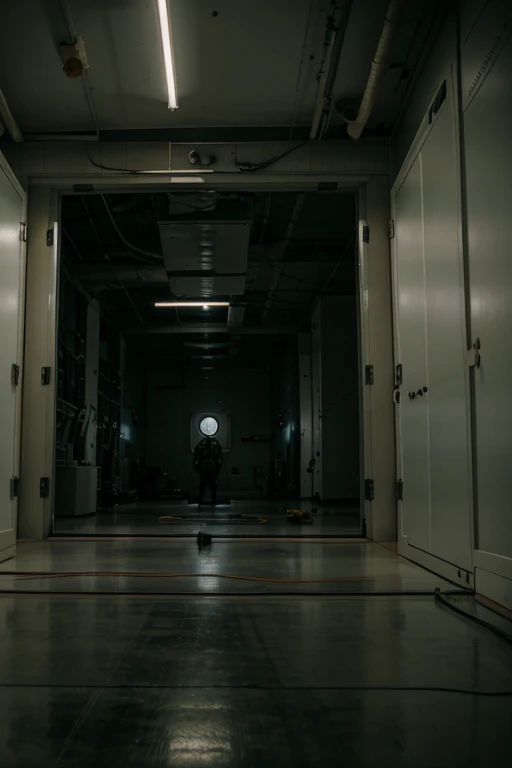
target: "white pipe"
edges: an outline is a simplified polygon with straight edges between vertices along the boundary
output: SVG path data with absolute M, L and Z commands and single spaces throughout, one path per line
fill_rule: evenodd
M 392 46 L 398 22 L 404 2 L 400 0 L 391 0 L 385 19 L 384 24 L 374 57 L 371 65 L 371 69 L 356 119 L 348 125 L 347 132 L 354 140 L 359 138 L 370 116 L 377 97 L 390 65 L 391 61 Z
M 0 117 L 12 139 L 15 142 L 23 142 L 24 138 L 9 108 L 1 89 L 0 91 Z

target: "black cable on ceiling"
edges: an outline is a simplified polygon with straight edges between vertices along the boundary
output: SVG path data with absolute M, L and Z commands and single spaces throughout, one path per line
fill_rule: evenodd
M 238 171 L 242 173 L 258 172 L 272 165 L 303 146 L 309 143 L 309 138 L 288 149 L 284 152 L 269 159 L 256 164 L 248 163 L 239 163 L 238 167 Z M 104 170 L 123 173 L 129 175 L 154 175 L 154 171 L 137 170 L 135 169 L 110 166 L 98 163 L 91 158 L 87 142 L 85 142 L 86 151 L 89 162 L 95 167 Z M 231 175 L 234 171 L 222 170 L 213 170 L 212 175 L 227 174 Z M 175 176 L 182 175 L 169 169 L 169 171 L 162 171 L 163 175 Z
M 309 138 L 288 149 L 282 153 L 271 158 L 269 160 L 254 164 L 250 163 L 238 163 L 239 170 L 243 173 L 251 173 L 260 171 L 272 165 L 292 153 L 309 143 L 310 139 Z
M 84 142 L 87 156 L 89 161 L 93 166 L 103 170 L 106 170 L 125 173 L 129 175 L 136 175 L 142 172 L 141 171 L 132 169 L 116 167 L 108 166 L 98 163 L 92 159 L 89 150 L 88 142 Z
M 310 26 L 315 0 L 310 0 L 310 2 L 304 35 L 301 56 L 297 78 L 295 95 L 291 126 L 288 141 L 288 146 L 290 145 L 296 122 L 301 88 L 302 73 L 309 33 Z
M 288 279 L 294 280 L 301 283 L 313 286 L 317 290 L 320 286 L 320 284 L 307 279 L 292 275 L 279 269 L 275 267 L 275 263 L 272 259 L 266 258 L 265 262 L 271 267 L 272 271 Z
M 321 288 L 320 293 L 322 293 L 330 282 L 341 264 L 346 253 L 349 247 L 352 243 L 354 239 L 357 229 L 357 225 L 353 231 L 350 238 L 347 243 L 342 253 L 341 254 L 339 259 L 327 280 Z M 354 266 L 354 272 L 355 270 L 355 264 Z
M 161 264 L 163 263 L 163 255 L 152 251 L 147 251 L 131 244 L 124 236 L 120 230 L 110 209 L 103 193 L 101 196 L 110 220 L 118 236 L 123 244 L 129 251 L 145 258 L 153 259 L 155 261 Z

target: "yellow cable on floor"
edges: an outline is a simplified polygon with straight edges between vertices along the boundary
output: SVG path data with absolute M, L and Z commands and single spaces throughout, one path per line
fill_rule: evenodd
M 145 572 L 141 573 L 133 572 L 66 572 L 32 573 L 22 572 L 19 576 L 19 580 L 37 580 L 55 578 L 82 577 L 93 577 L 156 578 L 223 578 L 233 580 L 241 580 L 261 582 L 295 584 L 318 583 L 329 583 L 373 581 L 373 577 L 337 577 L 317 579 L 284 579 L 215 573 L 155 573 Z M 0 575 L 17 575 L 15 574 L 4 574 Z

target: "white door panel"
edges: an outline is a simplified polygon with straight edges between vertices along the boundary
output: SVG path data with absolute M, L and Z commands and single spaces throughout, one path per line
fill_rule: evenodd
M 423 216 L 427 334 L 429 438 L 430 448 L 431 551 L 434 555 L 468 569 L 471 565 L 469 462 L 469 454 L 464 350 L 466 344 L 462 286 L 463 279 L 459 240 L 459 186 L 456 159 L 455 130 L 451 100 L 448 96 L 435 121 L 421 152 L 423 191 Z
M 396 304 L 399 356 L 403 371 L 400 411 L 401 439 L 401 475 L 404 483 L 403 498 L 404 531 L 412 545 L 429 550 L 429 473 L 428 426 L 426 398 L 416 393 L 426 383 L 425 332 L 425 308 L 422 219 L 421 164 L 417 158 L 395 199 L 396 234 L 395 253 Z M 414 394 L 414 399 L 409 398 L 409 394 Z
M 468 392 L 465 362 L 467 340 L 464 307 L 464 284 L 461 245 L 460 186 L 457 145 L 457 130 L 451 72 L 448 72 L 423 123 L 425 137 L 395 195 L 395 240 L 394 244 L 395 314 L 398 360 L 404 368 L 397 417 L 399 433 L 399 474 L 403 480 L 402 531 L 408 543 L 467 571 L 472 567 L 470 440 L 468 432 Z
M 12 365 L 22 362 L 18 359 L 19 350 L 20 302 L 22 271 L 22 244 L 20 240 L 20 226 L 23 210 L 23 200 L 0 164 L 0 419 L 0 551 L 14 544 L 16 539 L 16 516 L 17 502 L 11 498 L 11 480 L 17 469 L 16 451 L 17 447 L 16 431 L 17 425 L 17 389 L 12 380 Z

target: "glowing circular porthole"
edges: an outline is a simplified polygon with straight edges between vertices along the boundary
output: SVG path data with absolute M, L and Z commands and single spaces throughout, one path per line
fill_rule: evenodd
M 213 417 L 209 416 L 202 419 L 199 426 L 200 431 L 204 436 L 211 437 L 215 435 L 218 431 L 219 427 L 217 420 Z

